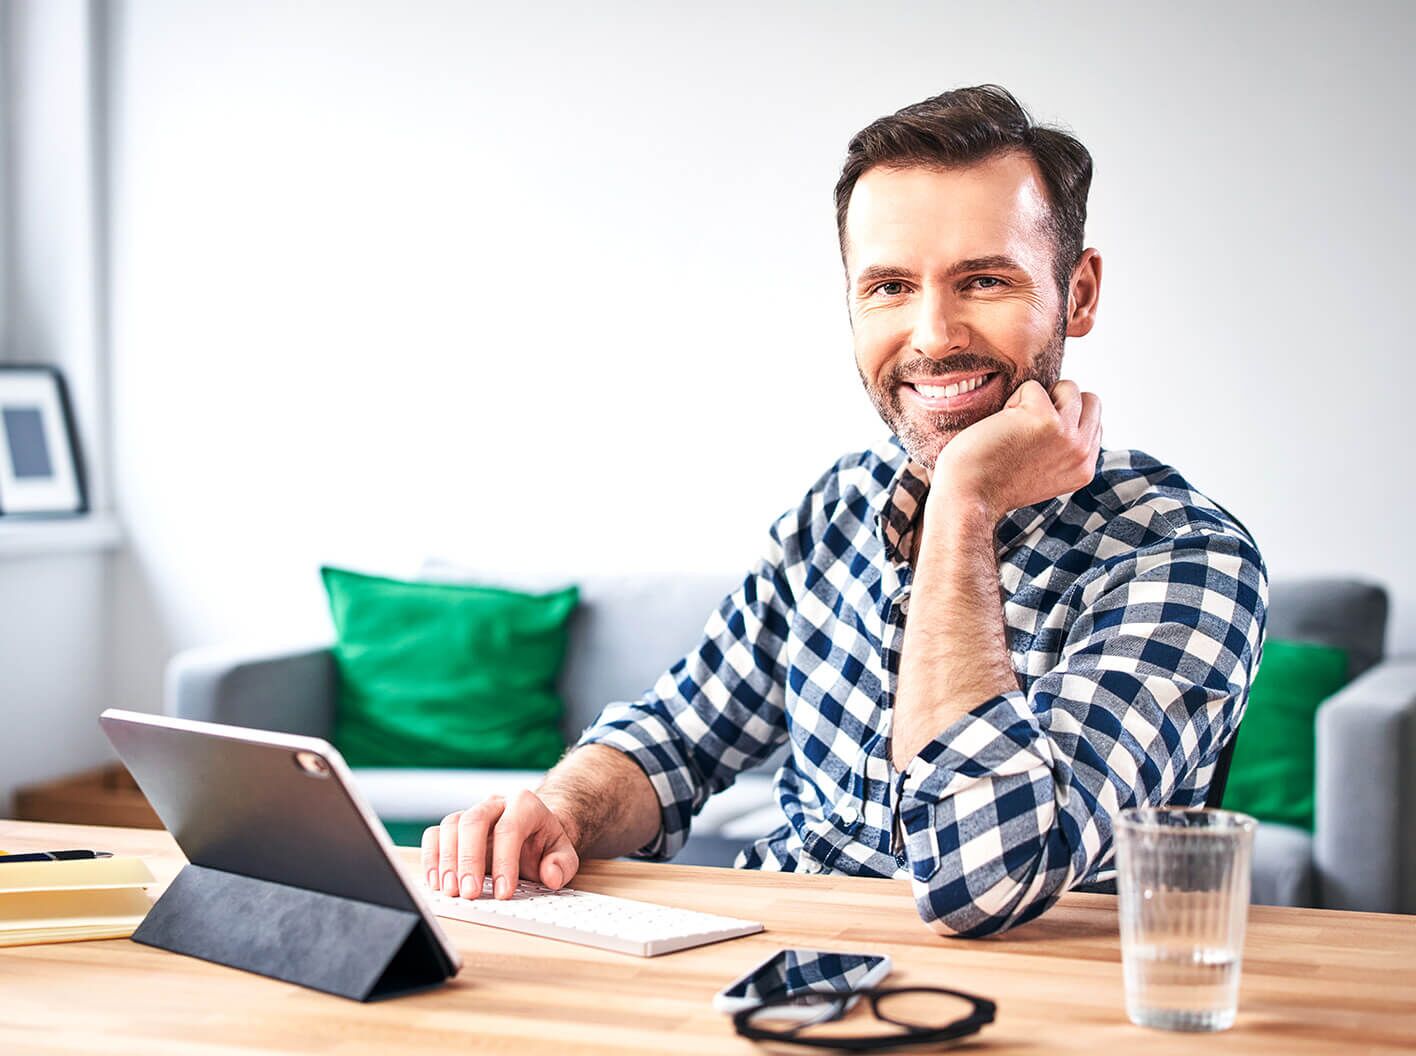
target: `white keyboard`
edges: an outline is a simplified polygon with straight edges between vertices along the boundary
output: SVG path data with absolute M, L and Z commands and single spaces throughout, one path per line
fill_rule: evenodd
M 581 944 L 612 951 L 649 957 L 763 931 L 762 923 L 662 906 L 656 904 L 564 888 L 557 891 L 522 880 L 511 898 L 499 901 L 492 897 L 492 879 L 486 878 L 482 898 L 468 900 L 426 890 L 422 891 L 438 916 Z

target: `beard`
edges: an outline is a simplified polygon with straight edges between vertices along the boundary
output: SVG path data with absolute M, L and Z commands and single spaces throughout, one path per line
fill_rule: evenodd
M 1035 380 L 1049 393 L 1060 377 L 1066 326 L 1065 312 L 1059 316 L 1059 325 L 1046 345 L 1034 355 L 1026 371 L 1021 371 L 1004 358 L 976 352 L 965 352 L 939 360 L 920 358 L 902 363 L 892 370 L 883 388 L 872 383 L 857 366 L 863 385 L 881 418 L 903 445 L 912 461 L 932 471 L 940 452 L 952 437 L 972 424 L 1000 411 L 1017 388 L 1028 380 Z M 907 378 L 921 379 L 959 373 L 997 372 L 1002 382 L 993 405 L 984 405 L 958 412 L 926 412 L 906 409 L 900 392 Z

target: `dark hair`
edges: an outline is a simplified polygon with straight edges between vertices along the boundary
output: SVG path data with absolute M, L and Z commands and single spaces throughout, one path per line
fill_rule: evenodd
M 1091 153 L 1073 136 L 1058 128 L 1035 125 L 1027 111 L 1010 92 L 995 83 L 947 91 L 876 120 L 851 138 L 842 172 L 835 189 L 836 214 L 843 264 L 846 256 L 846 214 L 856 181 L 871 167 L 950 169 L 1016 151 L 1028 155 L 1036 162 L 1046 185 L 1050 205 L 1048 225 L 1054 242 L 1054 276 L 1065 299 L 1069 277 L 1083 250 L 1087 199 L 1092 173 Z

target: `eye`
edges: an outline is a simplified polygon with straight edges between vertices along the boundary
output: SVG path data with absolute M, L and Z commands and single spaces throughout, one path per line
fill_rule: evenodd
M 1006 285 L 1005 281 L 993 276 L 977 276 L 968 281 L 971 283 L 988 283 L 988 285 L 977 287 L 983 289 L 991 289 Z
M 885 287 L 890 286 L 898 287 L 903 285 L 899 282 L 894 280 L 890 280 L 878 284 L 869 291 L 872 295 L 876 292 L 881 290 Z M 886 296 L 891 296 L 892 294 L 887 293 Z

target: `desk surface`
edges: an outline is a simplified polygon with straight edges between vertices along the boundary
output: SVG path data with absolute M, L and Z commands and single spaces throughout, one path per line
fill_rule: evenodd
M 639 959 L 451 920 L 442 922 L 465 959 L 460 974 L 437 990 L 365 1005 L 119 939 L 0 949 L 0 1050 L 35 1054 L 79 1052 L 251 1056 L 254 1051 L 343 1055 L 362 1052 L 449 1053 L 476 1051 L 712 1054 L 763 1051 L 733 1035 L 729 1022 L 708 1004 L 720 986 L 783 946 L 888 952 L 896 964 L 890 982 L 950 986 L 993 998 L 999 1013 L 968 1051 L 1007 1053 L 1076 1052 L 1215 1053 L 1411 1052 L 1416 1049 L 1416 917 L 1254 907 L 1249 921 L 1237 1025 L 1228 1032 L 1200 1037 L 1135 1028 L 1125 1017 L 1115 898 L 1071 893 L 1039 920 L 998 938 L 967 941 L 940 938 L 920 924 L 905 881 L 786 875 L 622 862 L 589 863 L 574 883 L 579 888 L 762 920 L 766 933 L 652 959 Z M 0 846 L 7 850 L 78 846 L 142 855 L 165 886 L 184 861 L 167 832 L 0 821 Z M 416 872 L 417 851 L 404 851 L 410 876 Z

